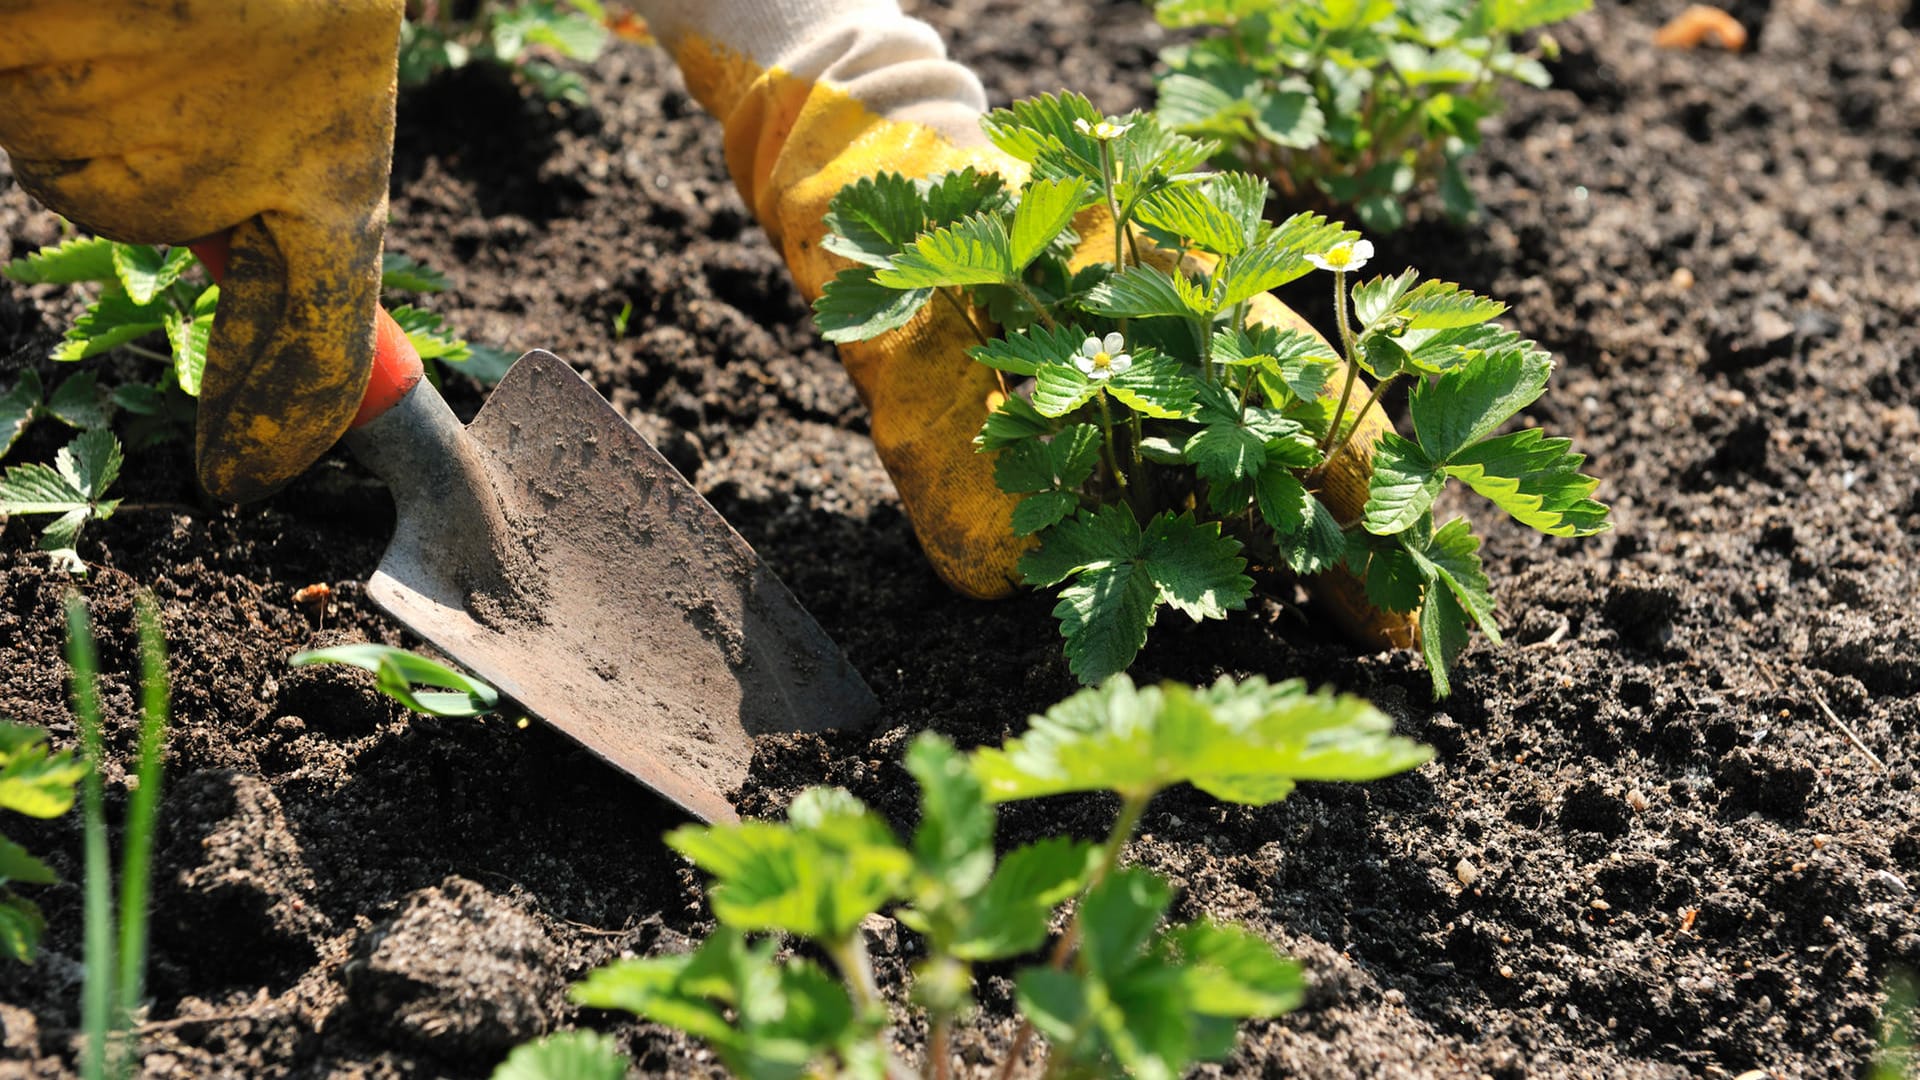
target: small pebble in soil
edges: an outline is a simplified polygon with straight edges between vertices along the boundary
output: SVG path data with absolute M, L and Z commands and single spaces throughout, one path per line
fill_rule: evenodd
M 1479 869 L 1468 859 L 1464 857 L 1457 862 L 1455 869 L 1455 876 L 1463 887 L 1472 888 L 1480 875 Z

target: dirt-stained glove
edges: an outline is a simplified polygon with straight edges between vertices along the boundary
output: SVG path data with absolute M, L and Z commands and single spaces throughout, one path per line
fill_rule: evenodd
M 394 113 L 395 65 L 402 0 L 187 0 L 163 5 L 127 0 L 0 0 L 0 142 L 21 185 L 43 203 L 91 232 L 126 242 L 183 243 L 232 227 L 231 253 L 203 376 L 196 451 L 200 481 L 215 497 L 239 502 L 265 496 L 300 472 L 339 438 L 357 409 L 371 364 Z
M 972 165 L 1018 179 L 1025 167 L 987 144 L 978 122 L 986 101 L 976 77 L 948 59 L 933 29 L 902 14 L 892 0 L 655 0 L 640 5 L 655 34 L 677 59 L 692 94 L 723 123 L 728 166 L 747 203 L 781 249 L 802 292 L 812 301 L 846 264 L 822 249 L 828 203 L 843 186 L 886 170 L 919 178 Z M 1016 563 L 1028 544 L 1008 527 L 1015 498 L 997 490 L 990 457 L 973 453 L 972 441 L 990 411 L 995 373 L 966 356 L 974 332 L 952 309 L 931 304 L 906 326 L 871 341 L 841 345 L 842 358 L 871 413 L 873 438 L 932 566 L 952 586 L 977 598 L 1005 595 L 1018 582 Z M 1335 571 L 1314 582 L 1315 592 L 1355 634 L 1378 643 L 1405 645 L 1413 640 L 1408 616 L 1375 612 L 1352 577 Z M 1370 449 L 1385 420 L 1374 414 L 1355 440 L 1366 452 L 1345 454 L 1326 478 L 1329 507 L 1356 518 L 1367 497 Z M 1294 313 L 1268 295 L 1254 300 L 1253 317 L 1280 326 L 1306 326 Z M 1089 218 L 1075 221 L 1088 253 L 1112 251 L 1111 228 Z

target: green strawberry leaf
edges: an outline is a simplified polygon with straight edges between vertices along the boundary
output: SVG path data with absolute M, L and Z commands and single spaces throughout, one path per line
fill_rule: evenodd
M 1038 412 L 1027 400 L 1018 396 L 1010 396 L 989 415 L 975 439 L 976 452 L 990 452 L 1004 449 L 1023 441 L 1051 434 L 1057 428 L 1052 420 Z
M 1159 317 L 1210 318 L 1217 308 L 1211 304 L 1203 290 L 1180 272 L 1170 273 L 1151 266 L 1133 265 L 1111 276 L 1088 292 L 1084 307 L 1090 312 L 1112 318 L 1155 318 Z
M 1192 410 L 1194 398 L 1200 388 L 1178 361 L 1153 349 L 1143 347 L 1133 351 L 1130 369 L 1108 379 L 1105 385 L 1114 398 L 1134 412 L 1156 419 L 1174 419 L 1186 417 Z
M 1312 515 L 1305 528 L 1293 533 L 1280 533 L 1276 527 L 1276 544 L 1282 556 L 1295 574 L 1309 576 L 1331 569 L 1340 563 L 1347 553 L 1348 542 L 1344 530 L 1334 513 L 1318 498 L 1312 498 Z M 1267 470 L 1262 476 L 1278 475 L 1282 470 Z
M 1546 534 L 1560 536 L 1589 536 L 1611 529 L 1607 507 L 1590 498 L 1599 481 L 1578 471 L 1586 458 L 1570 450 L 1571 441 L 1564 438 L 1547 439 L 1539 429 L 1526 429 L 1482 441 L 1455 454 L 1446 466 L 1446 474 L 1459 478 L 1521 522 Z
M 666 842 L 716 879 L 708 894 L 714 915 L 726 925 L 745 931 L 782 931 L 829 942 L 843 940 L 867 916 L 901 896 L 913 867 L 912 857 L 899 846 L 887 824 L 842 789 L 811 788 L 793 801 L 787 825 L 755 821 L 713 826 L 684 826 L 667 834 Z
M 493 1073 L 491 1080 L 623 1080 L 632 1064 L 613 1037 L 592 1031 L 565 1031 L 515 1047 Z
M 1422 655 L 1430 675 L 1434 699 L 1439 700 L 1450 695 L 1451 687 L 1448 672 L 1468 644 L 1472 621 L 1459 604 L 1450 590 L 1433 589 L 1419 616 Z
M 1472 533 L 1470 524 L 1463 518 L 1455 518 L 1435 532 L 1424 550 L 1408 549 L 1429 582 L 1428 594 L 1430 599 L 1435 593 L 1431 586 L 1436 582 L 1445 586 L 1465 614 L 1498 646 L 1503 641 L 1494 616 L 1495 602 L 1479 556 L 1480 540 Z
M 218 297 L 218 286 L 209 286 L 196 300 L 192 309 L 185 317 L 170 312 L 165 315 L 164 323 L 173 361 L 176 384 L 189 396 L 198 398 L 205 366 Z
M 1302 79 L 1287 79 L 1278 83 L 1275 91 L 1258 94 L 1253 101 L 1252 126 L 1261 137 L 1277 145 L 1295 149 L 1310 149 L 1321 141 L 1327 130 L 1327 119 L 1309 84 Z
M 1263 214 L 1266 192 L 1265 180 L 1243 173 L 1226 173 L 1210 178 L 1205 184 L 1189 182 L 1164 187 L 1143 198 L 1133 212 L 1135 220 L 1166 235 L 1185 239 L 1190 245 L 1223 256 L 1237 255 L 1253 243 L 1264 221 Z
M 1011 528 L 1015 536 L 1029 536 L 1057 524 L 1081 506 L 1081 500 L 1075 493 L 1064 491 L 1047 491 L 1033 494 L 1022 500 L 1011 513 Z
M 926 228 L 926 199 L 917 183 L 901 174 L 890 172 L 860 179 L 835 193 L 824 220 L 830 234 L 821 244 L 827 250 L 870 267 L 881 268 L 889 266 L 893 257 L 914 241 Z
M 1485 354 L 1430 381 L 1418 383 L 1410 395 L 1409 408 L 1421 448 L 1431 462 L 1448 463 L 1464 448 L 1482 439 L 1540 396 L 1554 367 L 1550 355 L 1530 347 L 1518 347 Z
M 26 899 L 10 893 L 0 893 L 0 954 L 22 964 L 32 963 L 35 957 L 39 940 L 45 929 L 45 920 L 37 905 Z
M 100 237 L 74 237 L 54 246 L 46 247 L 0 267 L 0 273 L 19 284 L 66 284 L 115 282 L 114 242 Z
M 1216 302 L 1214 310 L 1224 310 L 1304 276 L 1313 269 L 1305 255 L 1323 252 L 1337 244 L 1358 239 L 1359 234 L 1314 214 L 1295 214 L 1256 245 L 1230 259 L 1222 260 L 1215 279 Z
M 438 314 L 414 308 L 409 305 L 402 305 L 390 309 L 389 314 L 402 329 L 422 360 L 437 360 L 448 363 L 459 363 L 468 359 L 472 353 L 467 343 L 450 330 L 443 329 L 443 318 Z
M 976 750 L 971 761 L 990 801 L 1001 802 L 1072 792 L 1112 790 L 1128 798 L 1143 798 L 1178 783 L 1189 783 L 1223 800 L 1253 804 L 1279 800 L 1300 780 L 1372 780 L 1412 768 L 1431 758 L 1431 749 L 1392 733 L 1392 720 L 1360 698 L 1309 691 L 1301 680 L 1272 684 L 1257 676 L 1238 683 L 1225 677 L 1206 689 L 1195 689 L 1172 683 L 1138 688 L 1124 675 L 1065 699 L 1042 715 L 1031 717 L 1025 734 L 1000 746 Z
M 1009 107 L 992 111 L 981 122 L 983 130 L 994 145 L 1019 161 L 1035 164 L 1044 151 L 1053 151 L 1071 165 L 1071 169 L 1055 168 L 1041 174 L 1056 177 L 1076 175 L 1092 181 L 1102 177 L 1099 143 L 1090 135 L 1077 130 L 1074 121 L 1083 120 L 1091 125 L 1105 118 L 1085 96 L 1073 93 L 1039 95 L 1012 103 Z
M 96 372 L 84 370 L 64 380 L 49 397 L 39 411 L 41 415 L 51 417 L 71 427 L 83 430 L 106 427 L 108 420 L 108 411 L 103 403 Z
M 9 840 L 4 836 L 0 836 L 0 887 L 13 882 L 42 885 L 52 884 L 57 881 L 57 875 L 44 862 L 32 855 L 23 847 Z
M 153 246 L 115 243 L 111 255 L 115 275 L 130 300 L 137 305 L 147 305 L 196 263 L 191 250 L 184 246 L 172 248 L 164 253 Z
M 1380 276 L 1354 286 L 1352 299 L 1356 317 L 1363 332 L 1369 329 L 1394 310 L 1418 279 L 1418 271 L 1409 269 L 1396 276 Z
M 1201 1015 L 1236 1019 L 1274 1017 L 1295 1009 L 1304 999 L 1306 982 L 1299 964 L 1278 954 L 1270 943 L 1243 927 L 1200 922 L 1168 930 L 1164 942 L 1180 960 L 1187 1008 Z
M 1394 306 L 1393 313 L 1406 318 L 1411 329 L 1433 330 L 1455 329 L 1485 323 L 1508 310 L 1504 303 L 1481 297 L 1448 282 L 1429 279 L 1404 294 Z
M 1389 612 L 1409 612 L 1419 607 L 1426 590 L 1427 577 L 1405 543 L 1406 534 L 1378 540 L 1357 533 L 1350 541 L 1352 548 L 1357 550 L 1364 559 L 1364 568 L 1361 575 L 1367 597 L 1374 606 Z M 1355 561 L 1355 551 L 1349 551 L 1349 564 Z
M 118 507 L 119 499 L 104 499 L 104 491 L 116 480 L 123 459 L 119 441 L 104 427 L 82 433 L 57 453 L 54 467 L 33 463 L 10 466 L 0 478 L 0 515 L 55 514 L 60 516 L 43 528 L 40 550 L 61 554 L 72 550 L 83 524 L 90 519 L 105 520 Z M 57 560 L 70 570 L 78 558 L 70 555 Z
M 1070 223 L 1074 215 L 1086 202 L 1091 192 L 1091 185 L 1085 180 L 1077 177 L 1063 180 L 1038 180 L 1025 187 L 1013 219 L 1009 240 L 1013 273 L 1017 275 L 1039 256 Z
M 1261 471 L 1255 481 L 1255 502 L 1262 519 L 1280 536 L 1292 536 L 1312 523 L 1318 502 L 1297 477 L 1285 468 L 1274 468 Z
M 1054 908 L 1080 891 L 1098 859 L 1094 844 L 1054 836 L 1014 850 L 1003 859 L 986 886 L 968 907 L 968 918 L 951 947 L 954 957 L 969 962 L 1000 960 L 1031 952 L 1045 942 Z
M 1156 620 L 1158 592 L 1149 573 L 1129 559 L 1103 568 L 1083 570 L 1061 593 L 1052 614 L 1059 621 L 1070 669 L 1084 683 L 1094 683 L 1129 666 L 1145 643 L 1148 631 Z
M 986 366 L 1020 376 L 1034 376 L 1046 364 L 1071 364 L 1088 335 L 1078 327 L 1070 324 L 1051 329 L 1038 325 L 1016 331 L 968 349 L 968 355 Z
M 969 216 L 987 211 L 1000 212 L 1012 201 L 1002 177 L 998 173 L 980 171 L 971 165 L 920 183 L 920 190 L 925 201 L 926 227 L 943 227 Z M 914 239 L 917 233 L 902 234 L 900 247 Z
M 43 384 L 38 374 L 30 369 L 23 369 L 18 380 L 6 394 L 0 396 L 0 459 L 9 452 L 42 404 Z
M 165 316 L 171 309 L 164 299 L 147 304 L 138 304 L 125 294 L 111 293 L 89 305 L 65 333 L 63 343 L 54 349 L 53 358 L 65 362 L 90 358 L 142 337 L 165 329 Z
M 997 817 L 965 759 L 945 737 L 924 731 L 911 743 L 904 765 L 919 785 L 921 814 L 912 842 L 916 873 L 931 879 L 943 893 L 967 899 L 986 889 L 995 867 L 994 837 Z
M 864 1034 L 845 986 L 809 960 L 790 960 L 777 966 L 771 958 L 778 943 L 771 939 L 749 946 L 739 929 L 722 925 L 691 955 L 622 960 L 595 970 L 570 994 L 579 1005 L 622 1010 L 687 1032 L 707 1042 L 732 1075 L 792 1080 L 818 1073 L 817 1063 L 831 1054 L 850 1061 L 863 1053 L 853 1043 Z M 849 1074 L 868 1075 L 849 1068 Z
M 40 728 L 0 721 L 0 808 L 43 819 L 61 816 L 72 806 L 77 786 L 89 769 L 84 763 L 76 760 L 70 750 L 51 753 L 46 732 Z
M 385 251 L 382 256 L 381 273 L 381 291 L 405 291 L 419 293 L 436 293 L 444 291 L 448 286 L 444 273 L 430 268 L 403 254 Z
M 1369 498 L 1362 512 L 1362 525 L 1375 535 L 1389 535 L 1405 531 L 1428 513 L 1445 482 L 1446 472 L 1426 458 L 1419 445 L 1388 431 L 1375 443 L 1372 474 L 1369 484 Z
M 879 285 L 871 269 L 855 268 L 842 271 L 824 285 L 822 294 L 812 305 L 815 324 L 826 340 L 838 343 L 869 340 L 906 325 L 933 297 L 934 290 L 930 288 L 898 290 Z
M 1009 283 L 1017 278 L 1010 241 L 1004 224 L 997 214 L 987 213 L 970 216 L 950 226 L 923 235 L 896 255 L 891 266 L 875 271 L 875 280 L 881 285 L 900 290 Z

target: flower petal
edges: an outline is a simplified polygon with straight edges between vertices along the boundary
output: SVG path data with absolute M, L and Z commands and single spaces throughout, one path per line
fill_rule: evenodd
M 1090 357 L 1101 351 L 1101 343 L 1099 339 L 1094 337 L 1089 336 L 1085 340 L 1080 348 L 1081 355 Z
M 1095 365 L 1090 357 L 1076 357 L 1074 362 L 1076 367 L 1083 373 L 1091 377 L 1099 377 L 1096 373 Z
M 1112 354 L 1118 354 L 1125 348 L 1125 341 L 1123 335 L 1117 332 L 1109 332 L 1105 337 L 1102 343 L 1102 350 Z
M 1123 353 L 1113 357 L 1110 362 L 1109 371 L 1113 374 L 1121 374 L 1130 369 L 1132 362 L 1130 355 Z

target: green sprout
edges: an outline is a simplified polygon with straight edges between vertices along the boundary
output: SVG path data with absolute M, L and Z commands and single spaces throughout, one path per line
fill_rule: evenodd
M 1305 577 L 1345 567 L 1381 610 L 1419 613 L 1420 642 L 1437 698 L 1451 691 L 1447 672 L 1475 628 L 1500 641 L 1477 538 L 1463 517 L 1436 526 L 1432 508 L 1447 479 L 1458 479 L 1522 523 L 1554 536 L 1586 536 L 1611 527 L 1571 444 L 1533 429 L 1496 433 L 1542 394 L 1554 361 L 1533 343 L 1494 322 L 1506 305 L 1415 273 L 1356 280 L 1373 247 L 1357 233 L 1311 212 L 1267 221 L 1267 182 L 1251 173 L 1196 174 L 1215 146 L 1170 131 L 1152 116 L 1102 117 L 1085 98 L 1068 94 L 1021 101 L 984 119 L 988 138 L 1032 171 L 1018 190 L 973 169 L 921 179 L 887 173 L 843 188 L 830 203 L 827 249 L 857 264 L 839 273 L 815 305 L 816 322 L 831 341 L 867 340 L 903 326 L 931 303 L 988 315 L 1001 333 L 976 328 L 972 358 L 998 372 L 1007 393 L 974 441 L 994 458 L 997 486 L 1021 497 L 1006 527 L 1038 542 L 1019 564 L 1026 584 L 1060 590 L 1056 608 L 1070 669 L 1088 685 L 1127 669 L 1165 608 L 1195 620 L 1224 618 L 1253 595 L 1248 559 Z M 1338 316 L 1338 349 L 1308 331 L 1262 325 L 1249 317 L 1256 297 L 1318 271 L 1330 272 Z M 1370 496 L 1359 520 L 1345 520 L 1321 498 L 1322 480 L 1344 454 L 1374 454 Z M 1414 438 L 1388 434 L 1375 446 L 1359 446 L 1354 434 L 1394 385 L 1410 385 Z M 1072 223 L 1090 213 L 1115 222 L 1112 261 L 1070 262 L 1081 243 Z M 1359 372 L 1376 382 L 1365 402 L 1352 409 Z
M 1390 719 L 1360 700 L 1257 679 L 1197 689 L 1175 684 L 1139 689 L 1123 676 L 1062 701 L 1007 746 L 960 754 L 941 736 L 924 732 L 910 746 L 904 763 L 920 788 L 919 822 L 906 840 L 851 794 L 838 788 L 811 788 L 794 799 L 786 821 L 682 827 L 667 842 L 713 878 L 708 897 L 718 928 L 691 954 L 618 961 L 593 972 L 572 990 L 579 1005 L 630 1012 L 704 1040 L 730 1072 L 745 1077 L 847 1076 L 877 1078 L 907 1074 L 894 1055 L 889 1006 L 876 984 L 861 924 L 885 910 L 925 940 L 924 958 L 914 966 L 910 999 L 928 1021 L 927 1077 L 952 1076 L 954 1029 L 976 1010 L 974 964 L 1026 960 L 1015 979 L 1022 1026 L 999 1071 L 1008 1076 L 1037 1033 L 1052 1046 L 1047 1074 L 1171 1077 L 1231 1054 L 1240 1020 L 1278 1016 L 1301 1002 L 1306 984 L 1298 966 L 1249 929 L 1205 921 L 1166 925 L 1175 890 L 1163 877 L 1120 860 L 1153 796 L 1185 782 L 1225 801 L 1247 805 L 1277 803 L 1301 780 L 1371 780 L 1414 768 L 1431 757 L 1430 749 L 1392 734 Z M 996 854 L 997 803 L 1046 795 L 1100 791 L 1118 792 L 1123 805 L 1104 843 L 1050 837 Z M 516 1050 L 495 1080 L 619 1074 L 620 1059 L 593 1037 L 566 1035 Z M 810 943 L 824 960 L 779 954 L 780 937 Z M 1074 905 L 1062 933 L 1050 929 L 1067 903 Z
M 1479 122 L 1501 110 L 1503 85 L 1507 80 L 1544 88 L 1551 80 L 1540 60 L 1557 55 L 1555 40 L 1541 33 L 1530 51 L 1516 50 L 1516 37 L 1588 10 L 1592 0 L 1158 0 L 1155 11 L 1162 25 L 1178 29 L 1208 27 L 1212 35 L 1163 50 L 1156 115 L 1163 124 L 1184 134 L 1218 140 L 1215 164 L 1267 177 L 1295 209 L 1350 208 L 1371 231 L 1390 232 L 1405 224 L 1407 199 L 1423 185 L 1436 185 L 1446 214 L 1460 222 L 1475 213 L 1478 204 L 1461 170 L 1461 162 L 1481 141 Z
M 343 645 L 297 653 L 288 661 L 291 667 L 337 662 L 375 673 L 377 689 L 414 712 L 441 717 L 472 717 L 499 711 L 500 693 L 489 684 L 427 658 L 390 646 L 369 643 Z M 423 692 L 412 689 L 416 684 L 441 688 L 437 691 Z
M 117 921 L 104 801 L 102 715 L 98 685 L 98 659 L 84 601 L 76 592 L 67 598 L 68 663 L 72 673 L 72 693 L 87 768 L 82 786 L 84 825 L 85 896 L 82 1028 L 86 1038 L 80 1068 L 87 1080 L 131 1076 L 138 1058 L 134 1021 L 145 1000 L 152 852 L 162 777 L 162 759 L 170 706 L 164 640 L 152 599 L 143 594 L 136 605 L 142 669 L 142 711 L 133 786 L 124 827 Z

